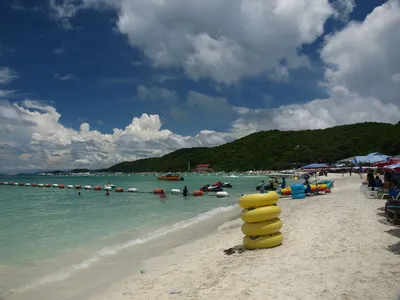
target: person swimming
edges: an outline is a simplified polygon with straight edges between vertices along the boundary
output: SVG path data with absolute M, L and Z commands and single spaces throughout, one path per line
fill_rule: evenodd
M 183 196 L 185 197 L 189 195 L 189 194 L 187 186 L 184 186 L 183 192 Z
M 106 191 L 106 195 L 110 195 L 109 191 Z

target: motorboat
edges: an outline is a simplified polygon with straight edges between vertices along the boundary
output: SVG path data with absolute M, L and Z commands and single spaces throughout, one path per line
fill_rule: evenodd
M 159 180 L 168 181 L 183 181 L 184 179 L 184 178 L 178 175 L 170 173 L 167 173 L 162 176 L 156 178 Z

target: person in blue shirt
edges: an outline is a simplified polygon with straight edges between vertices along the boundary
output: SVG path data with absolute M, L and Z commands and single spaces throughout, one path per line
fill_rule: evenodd
M 380 176 L 376 176 L 375 179 L 375 187 L 380 188 L 383 186 L 383 182 L 382 181 L 379 177 Z
M 282 189 L 286 187 L 286 182 L 285 177 L 282 177 L 281 187 Z

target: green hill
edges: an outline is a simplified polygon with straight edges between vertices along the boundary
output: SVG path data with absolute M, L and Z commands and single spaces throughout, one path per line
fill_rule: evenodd
M 131 162 L 123 162 L 108 168 L 112 172 L 148 172 L 157 171 L 161 172 L 174 171 L 186 171 L 189 161 L 193 167 L 198 164 L 209 163 L 217 171 L 245 171 L 249 170 L 289 168 L 297 164 L 303 164 L 315 162 L 334 162 L 340 159 L 357 155 L 363 155 L 376 151 L 391 155 L 400 154 L 400 122 L 396 125 L 381 123 L 360 123 L 351 125 L 338 126 L 326 129 L 315 130 L 287 131 L 272 130 L 254 133 L 229 143 L 211 148 L 192 148 L 180 149 L 159 158 L 142 159 Z

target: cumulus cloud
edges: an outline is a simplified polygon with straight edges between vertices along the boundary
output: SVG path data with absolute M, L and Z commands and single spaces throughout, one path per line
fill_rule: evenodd
M 91 129 L 88 123 L 81 124 L 80 129 L 76 130 L 63 126 L 59 121 L 61 116 L 54 107 L 36 101 L 26 100 L 20 104 L 12 104 L 7 101 L 0 102 L 0 156 L 2 163 L 2 171 L 31 168 L 44 169 L 84 167 L 95 168 L 107 167 L 118 162 L 162 155 L 177 149 L 188 147 L 213 146 L 228 142 L 248 134 L 262 130 L 277 129 L 290 130 L 326 128 L 332 126 L 365 121 L 380 121 L 396 123 L 400 118 L 400 110 L 396 105 L 383 103 L 379 100 L 374 98 L 364 98 L 341 87 L 333 89 L 330 99 L 318 99 L 302 105 L 287 105 L 272 109 L 258 109 L 254 110 L 242 107 L 231 107 L 222 100 L 220 101 L 238 117 L 226 132 L 218 132 L 210 130 L 201 130 L 195 136 L 182 136 L 162 127 L 160 116 L 143 114 L 139 117 L 134 117 L 131 123 L 122 129 L 115 128 L 112 134 L 106 134 Z M 193 92 L 190 99 L 198 99 L 207 96 Z
M 0 102 L 0 147 L 7 147 L 8 151 L 0 150 L 0 155 L 2 171 L 31 168 L 40 169 L 68 168 L 79 167 L 89 167 L 94 168 L 107 167 L 120 161 L 137 159 L 152 156 L 158 156 L 180 148 L 187 147 L 213 146 L 234 138 L 236 135 L 232 133 L 219 133 L 207 130 L 201 131 L 196 136 L 183 136 L 162 128 L 160 117 L 156 115 L 143 114 L 139 117 L 134 117 L 131 123 L 123 129 L 114 129 L 112 134 L 104 134 L 96 130 L 92 130 L 87 122 L 80 125 L 80 129 L 76 130 L 63 126 L 59 121 L 61 116 L 54 107 L 32 100 L 26 100 L 19 104 L 6 101 Z M 28 167 L 27 158 L 33 164 Z
M 114 8 L 118 12 L 117 30 L 126 35 L 131 45 L 142 50 L 144 54 L 152 63 L 154 67 L 180 67 L 192 79 L 210 78 L 221 83 L 230 84 L 245 78 L 266 74 L 277 80 L 286 80 L 290 70 L 308 65 L 308 58 L 298 53 L 302 45 L 312 43 L 323 34 L 325 21 L 331 17 L 340 17 L 351 12 L 354 6 L 354 0 L 334 0 L 332 5 L 329 0 L 267 1 L 239 0 L 188 0 L 161 1 L 151 0 L 147 1 L 135 0 L 84 0 L 80 1 L 68 0 L 57 1 L 49 0 L 51 16 L 67 28 L 71 27 L 69 21 L 79 10 L 91 8 L 99 9 Z
M 321 53 L 321 57 L 328 66 L 325 75 L 326 83 L 328 87 L 345 86 L 350 90 L 366 97 L 374 97 L 379 99 L 386 103 L 393 103 L 400 104 L 400 86 L 396 79 L 399 75 L 400 71 L 400 57 L 397 50 L 400 46 L 400 0 L 390 1 L 374 9 L 366 18 L 362 23 L 352 21 L 343 30 L 328 37 Z

